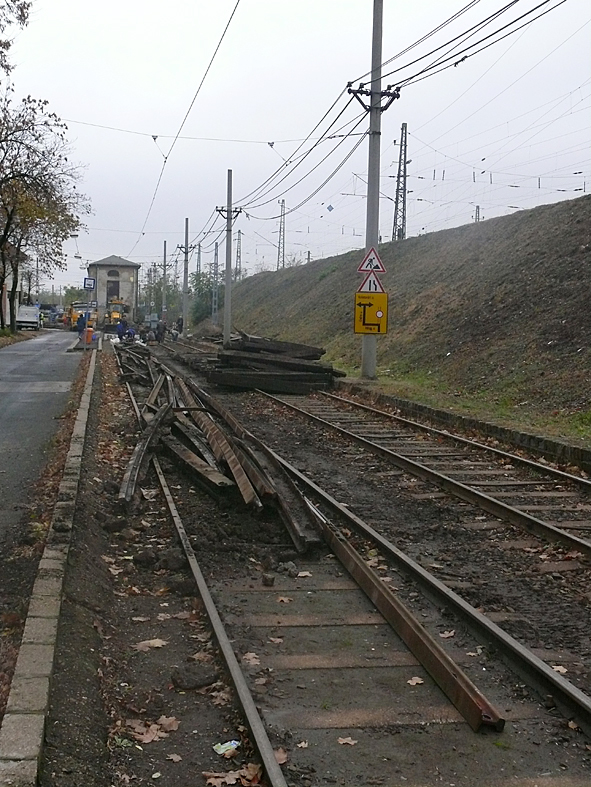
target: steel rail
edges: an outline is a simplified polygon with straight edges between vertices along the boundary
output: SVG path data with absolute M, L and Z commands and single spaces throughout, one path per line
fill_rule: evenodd
M 230 642 L 192 547 L 157 458 L 153 457 L 152 461 L 161 487 L 196 583 L 206 612 L 244 712 L 265 772 L 271 787 L 287 787 L 287 783 L 278 764 L 271 744 Z
M 591 480 L 586 479 L 545 465 L 541 465 L 534 461 L 473 440 L 408 419 L 328 392 L 320 391 L 322 395 L 353 406 L 369 412 L 378 414 L 399 422 L 410 427 L 481 450 L 487 451 L 505 459 L 509 459 L 513 463 L 550 475 L 561 481 L 574 483 L 584 488 L 591 490 Z
M 413 475 L 429 481 L 453 495 L 480 508 L 498 518 L 508 522 L 549 541 L 560 543 L 571 550 L 575 550 L 591 559 L 591 542 L 570 534 L 554 526 L 451 478 L 376 443 L 304 410 L 291 403 L 265 392 L 257 391 L 265 396 L 283 405 L 288 407 L 327 428 L 331 429 L 382 457 Z
M 591 736 L 591 698 L 555 671 L 516 640 L 398 548 L 282 457 L 269 448 L 276 458 L 292 475 L 299 482 L 335 512 L 344 517 L 357 532 L 373 541 L 405 572 L 423 588 L 427 595 L 448 606 L 467 623 L 472 632 L 482 640 L 498 649 L 514 671 L 531 687 L 542 695 L 551 694 L 557 706 L 567 718 L 574 718 L 585 733 Z
M 319 523 L 326 543 L 367 596 L 466 720 L 473 730 L 477 731 L 483 726 L 490 726 L 500 732 L 504 729 L 505 721 L 494 706 L 490 703 L 460 667 L 433 638 L 393 592 L 367 564 L 358 552 L 333 530 L 326 518 L 308 501 L 309 507 Z

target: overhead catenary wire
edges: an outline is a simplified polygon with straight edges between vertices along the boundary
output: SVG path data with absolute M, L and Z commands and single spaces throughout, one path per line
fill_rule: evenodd
M 444 60 L 438 62 L 424 68 L 412 76 L 403 79 L 397 83 L 397 87 L 402 88 L 422 81 L 455 66 L 497 44 L 501 41 L 536 21 L 565 3 L 568 0 L 560 0 L 551 8 L 543 12 L 502 36 L 483 46 L 479 49 L 469 54 L 465 54 L 475 47 L 524 18 L 552 0 L 546 0 L 542 3 L 506 25 Z M 393 75 L 394 71 L 384 75 L 384 78 Z M 438 64 L 443 66 L 435 70 Z M 460 55 L 464 55 L 461 59 L 457 60 Z
M 128 256 L 134 251 L 140 241 L 150 216 L 165 171 L 166 165 L 192 109 L 219 50 L 240 3 L 240 0 L 236 0 L 236 3 L 232 11 L 215 49 L 206 68 L 202 78 L 193 97 L 167 153 L 164 158 L 148 210 L 138 237 Z

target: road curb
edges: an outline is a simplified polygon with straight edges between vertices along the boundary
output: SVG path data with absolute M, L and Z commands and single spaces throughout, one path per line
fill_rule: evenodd
M 63 475 L 44 551 L 39 566 L 31 597 L 21 645 L 8 699 L 6 712 L 0 728 L 0 785 L 15 787 L 35 787 L 44 739 L 45 721 L 49 700 L 50 681 L 52 673 L 63 587 L 78 489 L 97 353 L 93 350 L 64 468 Z

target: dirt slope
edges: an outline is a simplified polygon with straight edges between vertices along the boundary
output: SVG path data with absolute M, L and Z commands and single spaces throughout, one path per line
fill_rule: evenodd
M 577 199 L 380 246 L 379 250 L 388 272 L 382 278 L 390 297 L 389 334 L 378 339 L 378 369 L 393 376 L 432 375 L 441 385 L 467 393 L 516 402 L 523 398 L 544 408 L 585 409 L 591 398 L 589 365 L 591 360 L 591 310 L 588 305 L 591 270 L 591 195 Z M 352 334 L 354 293 L 362 278 L 356 271 L 363 252 L 355 252 L 276 272 L 266 272 L 246 279 L 234 292 L 234 326 L 253 333 L 326 346 L 330 358 L 351 367 L 359 364 L 361 338 Z

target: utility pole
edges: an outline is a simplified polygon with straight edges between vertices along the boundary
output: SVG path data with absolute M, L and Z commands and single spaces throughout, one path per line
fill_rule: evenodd
M 167 243 L 164 239 L 163 246 L 163 268 L 162 291 L 162 321 L 166 323 L 167 317 L 166 286 L 167 288 Z
M 215 242 L 214 250 L 213 273 L 212 296 L 212 321 L 215 326 L 218 322 L 218 242 Z
M 184 254 L 183 283 L 182 315 L 183 325 L 183 330 L 181 335 L 184 339 L 187 336 L 188 326 L 188 311 L 189 289 L 188 279 L 189 275 L 189 253 L 194 247 L 189 245 L 189 219 L 185 217 L 185 240 L 184 245 L 178 247 Z M 176 286 L 178 264 L 175 259 L 175 284 Z
M 196 271 L 198 278 L 201 274 L 201 243 L 198 243 L 197 250 L 197 258 Z
M 240 281 L 242 277 L 241 262 L 241 256 L 242 234 L 240 228 L 237 234 L 236 255 L 235 268 L 235 272 L 234 277 L 235 281 Z
M 280 205 L 280 217 L 279 232 L 278 247 L 277 270 L 285 267 L 285 200 L 283 199 L 279 201 Z
M 475 222 L 480 222 L 480 207 L 481 206 L 477 205 L 475 207 Z
M 373 247 L 377 250 L 379 242 L 380 155 L 381 143 L 381 115 L 399 95 L 399 87 L 392 90 L 390 85 L 385 91 L 381 91 L 381 81 L 383 0 L 374 0 L 373 11 L 371 69 L 370 90 L 366 89 L 363 83 L 355 90 L 349 82 L 348 92 L 353 95 L 370 115 L 369 131 L 368 172 L 366 218 L 366 252 Z M 365 333 L 362 338 L 362 353 L 361 374 L 363 378 L 372 379 L 376 378 L 377 344 L 377 336 Z M 362 96 L 369 96 L 369 107 L 364 101 Z M 382 107 L 383 96 L 388 99 Z
M 224 302 L 223 345 L 225 348 L 229 348 L 232 319 L 231 314 L 232 266 L 232 228 L 234 219 L 240 214 L 241 208 L 234 209 L 232 202 L 232 170 L 227 170 L 227 203 L 225 208 L 215 208 L 226 220 L 226 246 L 225 269 Z M 216 313 L 217 311 L 217 273 L 215 285 L 216 291 Z
M 392 241 L 399 240 L 404 240 L 406 237 L 406 200 L 407 190 L 406 186 L 407 182 L 407 123 L 402 123 L 401 130 L 401 134 L 398 169 L 396 187 L 394 214 L 392 236 Z
M 311 253 L 309 249 L 307 252 L 307 264 L 309 264 L 311 260 Z
M 232 202 L 232 169 L 227 170 L 227 193 L 226 216 L 226 246 L 224 304 L 223 345 L 224 348 L 228 349 L 230 345 L 231 322 L 232 266 L 232 225 L 233 221 Z
M 188 299 L 189 295 L 188 280 L 189 245 L 188 237 L 189 231 L 189 219 L 185 217 L 185 240 L 183 252 L 184 252 L 183 294 L 182 309 L 183 326 L 182 337 L 185 338 L 187 334 L 188 326 Z

